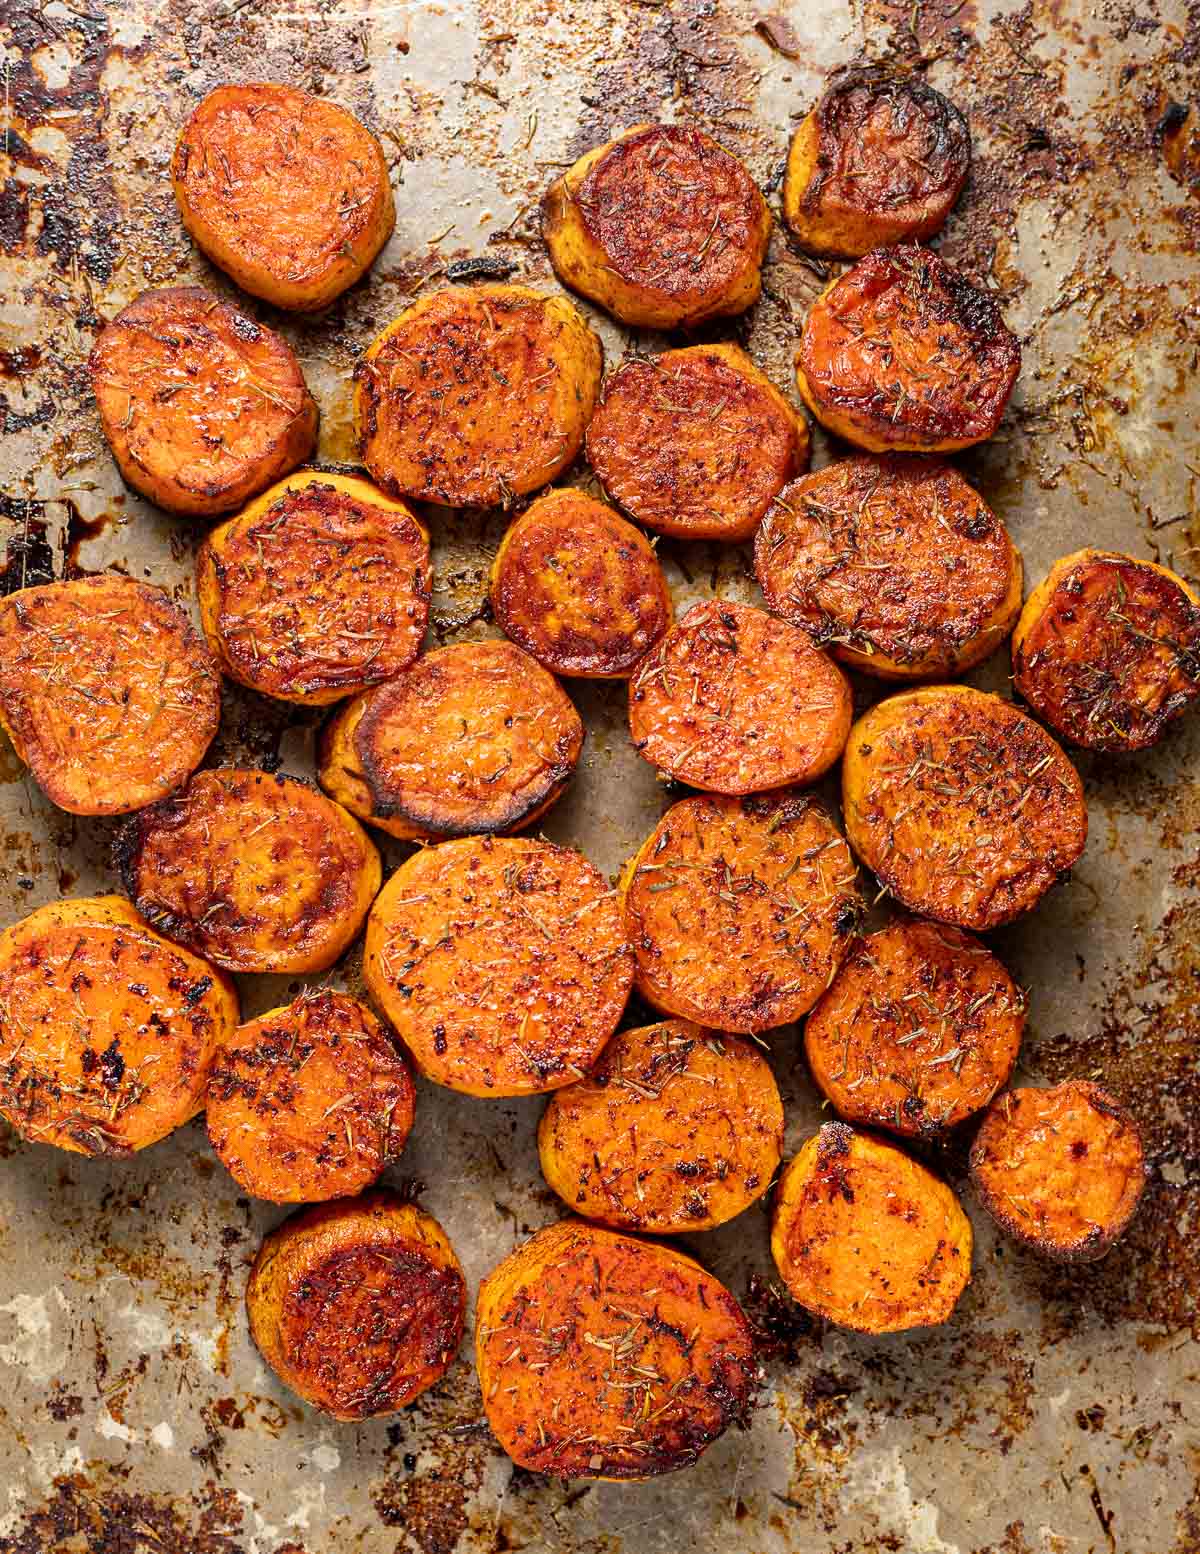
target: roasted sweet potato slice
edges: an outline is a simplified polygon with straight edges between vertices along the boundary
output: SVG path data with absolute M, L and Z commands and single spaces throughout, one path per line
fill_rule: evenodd
M 1008 1082 L 1018 1054 L 1024 1025 L 1024 998 L 999 960 L 981 942 L 959 929 L 914 919 L 900 919 L 856 943 L 828 989 L 808 1016 L 803 1037 L 814 1082 L 840 1115 L 850 1121 L 915 1137 L 935 1135 L 981 1109 Z
M 309 470 L 280 482 L 207 537 L 197 557 L 197 588 L 203 629 L 226 674 L 260 693 L 293 703 L 324 704 L 398 675 L 417 658 L 427 628 L 432 573 L 427 532 L 408 509 L 361 479 Z
M 177 514 L 208 517 L 233 511 L 307 458 L 316 444 L 318 413 L 294 352 L 282 337 L 200 287 L 144 291 L 101 330 L 89 359 L 90 375 L 105 437 L 126 483 L 161 507 Z
M 593 678 L 627 677 L 669 626 L 672 618 L 671 594 L 653 550 L 642 534 L 610 508 L 573 488 L 543 494 L 508 530 L 496 555 L 490 580 L 493 616 L 507 635 L 548 670 L 563 675 Z
M 198 104 L 182 130 L 172 159 L 172 184 L 184 225 L 203 252 L 248 292 L 286 310 L 320 310 L 363 275 L 394 230 L 395 210 L 386 161 L 378 141 L 355 116 L 332 102 L 278 82 L 219 85 Z
M 849 848 L 823 809 L 805 796 L 784 794 L 748 799 L 697 797 L 675 803 L 625 869 L 621 884 L 626 927 L 636 958 L 637 989 L 659 1010 L 721 1030 L 751 1034 L 788 1023 L 806 1013 L 829 984 L 848 949 L 863 910 Z
M 357 935 L 382 880 L 379 852 L 355 819 L 305 781 L 252 769 L 227 768 L 197 772 L 185 789 L 129 818 L 116 838 L 115 857 L 122 881 L 139 912 L 161 933 L 230 971 L 288 973 L 323 971 L 333 964 Z
M 755 569 L 769 607 L 852 667 L 883 678 L 910 679 L 960 674 L 992 653 L 1010 630 L 1021 604 L 1022 563 L 1004 525 L 956 471 L 940 461 L 890 455 L 858 455 L 791 482 L 773 501 L 755 538 Z
M 602 363 L 601 343 L 568 299 L 509 284 L 444 289 L 417 300 L 376 338 L 356 368 L 355 419 L 363 460 L 376 483 L 394 494 L 454 506 L 510 505 L 513 497 L 549 484 L 577 455 L 599 391 Z
M 694 605 L 642 662 L 630 685 L 629 713 L 632 742 L 647 760 L 676 779 L 706 790 L 739 795 L 814 781 L 833 765 L 844 748 L 852 717 L 852 696 L 845 676 L 804 632 L 751 607 L 720 597 Z
M 744 1420 L 758 1382 L 751 1331 L 734 1297 L 696 1262 L 677 1250 L 570 1219 L 540 1231 L 509 1255 L 480 1285 L 476 1323 L 476 1361 L 487 1417 L 502 1447 L 520 1467 L 561 1478 L 643 1479 L 689 1466 L 730 1424 Z
M 465 1326 L 466 1287 L 461 1265 L 441 1226 L 432 1216 L 394 1194 L 380 1190 L 307 1209 L 291 1217 L 264 1239 L 249 1276 L 246 1301 L 251 1333 L 262 1354 L 281 1381 L 311 1405 L 340 1420 L 353 1421 L 400 1411 L 443 1377 L 456 1356 Z
M 871 252 L 827 287 L 807 314 L 797 358 L 797 383 L 808 408 L 828 430 L 869 451 L 950 452 L 981 441 L 995 433 L 1020 369 L 1020 344 L 1004 323 L 995 302 L 934 253 L 917 245 L 899 245 Z
M 578 853 L 540 841 L 477 837 L 426 848 L 403 863 L 380 893 L 368 921 L 363 975 L 371 997 L 392 1023 L 426 1077 L 449 1088 L 480 1096 L 508 1096 L 549 1091 L 583 1077 L 616 1027 L 634 974 L 616 899 L 600 873 Z
M 1086 844 L 1088 817 L 1079 775 L 1055 740 L 1013 704 L 963 685 L 941 685 L 905 692 L 878 703 L 851 730 L 843 765 L 843 803 L 847 832 L 856 853 L 895 898 L 914 913 L 982 932 L 1025 914 L 1077 862 Z
M 951 1189 L 894 1145 L 840 1123 L 828 1123 L 804 1145 L 782 1174 L 776 1196 L 771 1242 L 775 1264 L 793 1297 L 809 1310 L 840 1326 L 877 1335 L 936 1325 L 948 1320 L 971 1276 L 972 1226 Z
M 0 1113 L 25 1139 L 88 1155 L 125 1155 L 157 1142 L 203 1109 L 209 1067 L 215 1047 L 230 1036 L 238 1021 L 238 997 L 226 976 L 199 958 L 160 937 L 118 896 L 58 900 L 37 910 L 0 934 Z
M 1013 635 L 1014 684 L 1019 694 L 1048 722 L 1071 743 L 1109 752 L 1135 751 L 1154 744 L 1200 694 L 1200 597 L 1176 574 L 1159 565 L 1114 552 L 1084 549 L 1059 560 L 1029 596 Z
M 215 660 L 181 608 L 163 591 L 114 573 L 20 590 L 0 603 L 0 724 L 48 797 L 63 810 L 86 815 L 116 814 L 137 809 L 179 786 L 199 763 L 217 730 L 220 714 L 220 677 Z

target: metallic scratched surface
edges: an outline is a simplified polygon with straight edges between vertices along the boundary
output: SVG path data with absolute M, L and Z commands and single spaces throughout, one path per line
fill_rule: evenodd
M 248 1260 L 279 1211 L 240 1198 L 195 1123 L 131 1162 L 84 1161 L 5 1138 L 0 1166 L 0 1554 L 343 1554 L 347 1551 L 850 1551 L 1167 1554 L 1200 1549 L 1200 1399 L 1193 1334 L 1200 1277 L 1200 864 L 1199 716 L 1134 760 L 1084 759 L 1093 835 L 1075 878 L 995 944 L 1033 994 L 1023 1073 L 1037 1080 L 1096 1074 L 1135 1109 L 1146 1131 L 1154 1176 L 1135 1229 L 1104 1263 L 1055 1272 L 999 1243 L 964 1183 L 965 1139 L 939 1151 L 940 1165 L 963 1191 L 978 1236 L 975 1278 L 952 1323 L 929 1334 L 873 1340 L 818 1330 L 752 1280 L 770 1275 L 763 1207 L 691 1245 L 744 1298 L 771 1339 L 761 1407 L 747 1433 L 730 1432 L 693 1471 L 645 1487 L 553 1483 L 516 1471 L 488 1438 L 467 1348 L 443 1384 L 394 1421 L 344 1427 L 321 1420 L 275 1384 L 249 1344 L 240 1302 Z M 883 57 L 923 70 L 969 113 L 976 153 L 972 182 L 940 245 L 977 280 L 996 289 L 1025 344 L 1025 369 L 999 438 L 961 461 L 1010 525 L 1032 575 L 1083 543 L 1113 544 L 1199 573 L 1200 151 L 1180 108 L 1200 92 L 1200 8 L 1179 1 L 827 0 L 802 5 L 612 0 L 0 0 L 3 190 L 0 196 L 4 587 L 116 564 L 189 597 L 196 532 L 125 494 L 101 440 L 82 366 L 98 324 L 145 286 L 197 280 L 229 293 L 180 230 L 166 177 L 175 131 L 199 95 L 223 79 L 282 78 L 337 96 L 380 132 L 393 164 L 400 220 L 371 276 L 318 320 L 284 321 L 323 411 L 321 458 L 349 461 L 349 374 L 358 349 L 414 295 L 460 258 L 487 255 L 553 285 L 534 221 L 536 197 L 558 168 L 616 127 L 657 115 L 698 122 L 741 153 L 775 200 L 787 135 L 832 65 Z M 557 1217 L 531 1147 L 539 1105 L 470 1100 L 422 1086 L 413 1140 L 391 1180 L 418 1179 L 475 1281 L 529 1230 Z M 614 872 L 670 797 L 628 746 L 620 688 L 571 687 L 591 730 L 582 771 L 546 828 Z M 110 827 L 53 811 L 0 750 L 5 921 L 62 892 L 107 888 Z M 776 233 L 761 306 L 732 329 L 788 390 L 797 323 L 820 280 Z M 503 523 L 435 513 L 438 634 L 477 631 L 486 555 Z M 248 760 L 310 772 L 314 718 L 231 694 L 213 761 Z M 679 600 L 712 590 L 754 596 L 741 552 L 661 545 Z M 794 1147 L 819 1114 L 793 1031 L 771 1039 Z M 280 999 L 263 978 L 242 988 L 251 1014 Z M 1001 654 L 972 678 L 999 689 L 1007 666 Z M 602 324 L 610 361 L 636 341 Z

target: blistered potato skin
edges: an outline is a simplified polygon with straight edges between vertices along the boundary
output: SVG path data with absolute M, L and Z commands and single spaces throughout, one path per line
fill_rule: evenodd
M 570 1219 L 540 1231 L 509 1255 L 480 1285 L 476 1325 L 476 1361 L 487 1417 L 502 1447 L 520 1467 L 557 1477 L 639 1480 L 687 1467 L 730 1425 L 744 1419 L 759 1378 L 749 1326 L 733 1295 L 689 1257 L 675 1249 Z
M 122 1156 L 156 1143 L 202 1110 L 213 1051 L 234 1029 L 238 1020 L 237 992 L 222 972 L 153 932 L 123 898 L 103 896 L 54 901 L 0 933 L 0 1112 L 24 1138 L 86 1155 Z
M 236 509 L 310 456 L 316 443 L 318 412 L 294 353 L 283 338 L 203 289 L 194 287 L 144 291 L 101 330 L 89 359 L 91 381 L 105 436 L 125 482 L 160 507 L 185 516 L 213 517 Z
M 112 573 L 20 590 L 0 603 L 0 725 L 50 801 L 74 814 L 117 814 L 135 810 L 177 787 L 198 766 L 217 730 L 220 714 L 220 679 L 217 664 L 185 613 L 163 590 Z
M 395 208 L 386 162 L 378 140 L 351 113 L 331 102 L 278 82 L 219 85 L 200 102 L 181 131 L 172 160 L 172 185 L 184 225 L 199 247 L 244 290 L 283 309 L 306 312 L 322 309 L 362 276 L 390 236 L 395 222 Z

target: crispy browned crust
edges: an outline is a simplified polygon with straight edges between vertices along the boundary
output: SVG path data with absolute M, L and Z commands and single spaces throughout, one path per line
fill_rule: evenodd
M 316 443 L 318 413 L 295 354 L 283 338 L 203 288 L 178 288 L 144 291 L 101 330 L 89 359 L 89 370 L 103 430 L 125 482 L 162 508 L 185 515 L 212 516 L 234 510 L 308 457 Z
M 1087 1262 L 1103 1257 L 1129 1226 L 1148 1178 L 1143 1146 L 1134 1117 L 1099 1086 L 1086 1080 L 1070 1080 L 1049 1089 L 1014 1089 L 997 1098 L 984 1118 L 970 1153 L 970 1176 L 984 1206 L 1008 1236 L 1043 1257 L 1059 1262 Z
M 846 677 L 805 633 L 754 608 L 726 599 L 714 599 L 696 604 L 643 661 L 630 685 L 629 713 L 631 738 L 639 752 L 656 767 L 695 787 L 733 795 L 814 782 L 838 760 L 846 741 L 852 717 L 852 697 Z
M 216 661 L 182 609 L 162 590 L 113 573 L 20 590 L 0 603 L 0 724 L 48 797 L 61 808 L 84 815 L 124 813 L 156 800 L 182 783 L 199 763 L 217 730 L 220 714 L 220 678 Z
M 505 1451 L 523 1468 L 563 1478 L 644 1479 L 691 1465 L 728 1426 L 745 1420 L 759 1378 L 749 1326 L 733 1295 L 689 1257 L 667 1246 L 629 1237 L 572 1218 L 542 1230 L 512 1253 L 480 1285 L 476 1326 L 476 1362 L 488 1420 Z
M 465 1325 L 466 1285 L 457 1256 L 435 1218 L 394 1194 L 379 1189 L 357 1198 L 319 1205 L 292 1216 L 265 1238 L 248 1277 L 246 1301 L 251 1332 L 265 1360 L 289 1388 L 336 1419 L 351 1421 L 399 1412 L 442 1378 L 455 1358 Z

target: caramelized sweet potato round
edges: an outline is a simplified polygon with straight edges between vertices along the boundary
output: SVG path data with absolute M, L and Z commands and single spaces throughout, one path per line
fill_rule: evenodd
M 129 818 L 118 835 L 114 853 L 123 884 L 140 913 L 162 934 L 230 971 L 288 973 L 323 971 L 334 963 L 358 933 L 382 880 L 379 854 L 359 823 L 305 781 L 252 769 L 225 768 L 198 772 L 183 790 Z
M 251 1333 L 265 1360 L 286 1385 L 311 1405 L 340 1420 L 353 1421 L 398 1412 L 442 1378 L 455 1358 L 465 1326 L 466 1284 L 458 1258 L 436 1219 L 395 1194 L 377 1189 L 360 1197 L 321 1204 L 292 1216 L 264 1239 L 250 1274 L 245 1298 Z
M 401 673 L 418 657 L 427 626 L 432 573 L 427 532 L 404 504 L 388 498 L 362 479 L 308 470 L 282 481 L 208 536 L 197 557 L 197 588 L 203 629 L 226 674 L 261 694 L 301 704 L 325 704 Z
M 125 1155 L 157 1142 L 203 1109 L 209 1067 L 215 1048 L 231 1034 L 238 1021 L 238 998 L 228 978 L 204 961 L 160 937 L 118 896 L 58 900 L 37 910 L 0 934 L 0 1113 L 25 1139 L 88 1155 Z
M 673 805 L 625 869 L 621 883 L 626 928 L 636 959 L 636 987 L 656 1009 L 721 1030 L 752 1034 L 788 1023 L 806 1013 L 829 984 L 848 949 L 863 910 L 848 846 L 822 808 L 805 796 L 778 794 L 750 799 L 694 797 Z
M 310 456 L 316 442 L 318 413 L 293 350 L 280 336 L 200 287 L 144 291 L 101 330 L 89 359 L 90 376 L 105 436 L 125 482 L 165 510 L 191 516 L 213 516 L 234 510 Z
M 364 966 L 366 985 L 428 1079 L 464 1093 L 497 1097 L 546 1092 L 583 1077 L 616 1027 L 625 1004 L 634 971 L 616 899 L 599 872 L 578 853 L 540 841 L 476 837 L 425 848 L 403 863 L 380 893 L 368 920 Z
M 771 219 L 765 200 L 744 165 L 703 132 L 683 125 L 641 124 L 589 152 L 549 187 L 543 201 L 543 235 L 558 278 L 629 325 L 662 329 L 690 327 L 710 318 L 741 313 L 758 299 Z
M 1020 369 L 1021 349 L 990 296 L 976 288 L 936 254 L 917 245 L 899 245 L 871 252 L 827 287 L 807 314 L 797 358 L 797 383 L 808 408 L 828 430 L 869 451 L 950 452 L 981 441 L 995 433 Z
M 943 462 L 893 455 L 857 455 L 794 481 L 772 503 L 755 538 L 755 570 L 770 610 L 803 630 L 847 665 L 882 678 L 903 679 L 958 675 L 990 655 L 1010 629 L 1021 605 L 1022 563 L 1005 527 L 957 472 Z
M 593 678 L 627 677 L 672 622 L 671 594 L 653 550 L 642 534 L 610 508 L 573 488 L 543 494 L 508 530 L 496 555 L 491 578 L 492 615 L 507 635 L 548 670 L 563 675 Z
M 509 1255 L 480 1285 L 476 1323 L 476 1363 L 488 1420 L 502 1447 L 520 1467 L 561 1478 L 643 1479 L 689 1466 L 731 1424 L 745 1419 L 758 1381 L 751 1330 L 735 1298 L 697 1263 L 676 1249 L 568 1219 L 540 1231 Z
M 942 685 L 905 692 L 878 703 L 851 730 L 843 765 L 843 804 L 848 836 L 856 853 L 894 897 L 913 912 L 976 931 L 986 931 L 1026 913 L 1078 861 L 1086 842 L 1088 817 L 1079 775 L 1053 737 L 1011 703 L 962 685 Z
M 19 590 L 0 603 L 0 724 L 48 797 L 61 808 L 82 815 L 124 814 L 159 798 L 184 781 L 202 759 L 219 725 L 220 678 L 216 663 L 184 612 L 164 591 L 112 573 Z
M 1180 577 L 1159 565 L 1114 552 L 1085 549 L 1058 560 L 1027 600 L 1013 635 L 1014 684 L 1019 694 L 1068 741 L 1094 749 L 1121 753 L 1146 748 L 1161 738 L 1170 722 L 1187 710 L 1200 695 L 1200 598 Z
M 587 457 L 611 498 L 646 527 L 678 538 L 735 542 L 750 538 L 774 495 L 809 462 L 810 441 L 807 423 L 766 375 L 735 345 L 721 343 L 668 351 L 654 358 L 628 357 L 605 378 L 599 403 L 587 431 Z
M 601 343 L 569 300 L 511 284 L 444 289 L 416 301 L 375 339 L 356 369 L 355 418 L 364 463 L 377 483 L 394 494 L 454 506 L 509 505 L 513 497 L 549 484 L 577 455 L 599 391 L 602 363 Z
M 554 1093 L 539 1124 L 538 1142 L 542 1171 L 549 1184 L 575 1213 L 616 1228 L 663 1234 L 704 1230 L 730 1220 L 766 1191 L 782 1156 L 784 1116 L 781 1098 L 768 1063 L 748 1040 L 703 1029 L 687 1021 L 670 1021 L 613 1035 L 589 1076 Z
M 793 1297 L 809 1310 L 841 1326 L 864 1333 L 881 1334 L 940 1324 L 948 1319 L 970 1278 L 973 1237 L 970 1224 L 952 1190 L 894 1145 L 840 1123 L 828 1123 L 804 1145 L 782 1174 L 776 1196 L 771 1242 L 775 1264 Z
M 742 794 L 815 781 L 835 763 L 845 746 L 852 715 L 851 691 L 844 675 L 805 633 L 750 606 L 719 598 L 696 604 L 644 660 L 630 684 L 630 733 L 637 750 L 654 765 L 679 780 L 709 791 Z
M 219 85 L 197 105 L 180 134 L 172 161 L 172 184 L 184 226 L 207 256 L 246 291 L 284 309 L 306 311 L 322 309 L 362 276 L 394 230 L 395 210 L 386 161 L 378 140 L 351 113 L 332 102 L 278 82 Z

